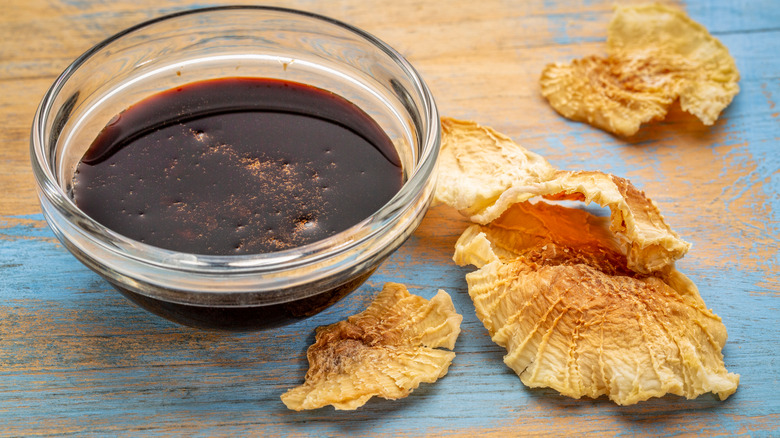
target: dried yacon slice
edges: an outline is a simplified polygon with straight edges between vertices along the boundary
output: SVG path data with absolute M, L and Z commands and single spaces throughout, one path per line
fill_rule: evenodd
M 317 329 L 315 342 L 307 351 L 309 369 L 305 377 L 305 383 L 284 393 L 280 398 L 289 409 L 306 410 L 332 405 L 337 409 L 352 410 L 361 406 L 374 396 L 392 399 L 405 397 L 422 382 L 431 383 L 445 375 L 456 353 L 439 348 L 452 349 L 459 334 L 462 317 L 456 312 L 449 295 L 441 290 L 430 300 L 410 294 L 402 284 L 387 283 L 371 305 L 366 310 L 343 321 Z
M 714 392 L 723 400 L 735 391 L 739 382 L 739 376 L 726 372 L 721 353 L 726 340 L 726 330 L 719 318 L 702 306 L 695 290 L 677 291 L 658 277 L 635 278 L 628 276 L 611 276 L 586 265 L 541 265 L 522 258 L 507 264 L 495 262 L 467 276 L 469 291 L 479 315 L 490 332 L 493 341 L 507 349 L 504 362 L 519 375 L 523 383 L 530 387 L 549 387 L 573 398 L 607 396 L 618 404 L 627 405 L 669 393 L 694 398 L 706 392 Z
M 449 118 L 441 118 L 442 131 L 441 146 L 439 157 L 440 168 L 435 196 L 436 201 L 453 207 L 469 216 L 477 214 L 483 209 L 493 204 L 498 197 L 510 187 L 521 184 L 529 184 L 550 179 L 556 171 L 544 158 L 518 145 L 505 135 L 471 121 L 465 121 Z
M 664 118 L 671 104 L 678 99 L 682 109 L 696 116 L 706 125 L 712 125 L 738 92 L 739 74 L 734 61 L 727 49 L 702 26 L 692 20 L 684 12 L 659 4 L 617 7 L 608 29 L 607 57 L 590 56 L 567 64 L 560 63 L 550 64 L 543 70 L 540 81 L 542 94 L 559 113 L 572 120 L 583 121 L 618 135 L 629 136 L 637 132 L 641 124 Z
M 679 80 L 679 69 L 670 67 L 675 62 L 666 58 L 655 58 L 656 53 L 638 53 L 606 58 L 591 56 L 573 61 L 569 64 L 559 63 L 548 64 L 542 72 L 540 80 L 541 92 L 555 110 L 563 116 L 572 120 L 586 123 L 617 135 L 628 136 L 635 134 L 643 123 L 664 119 L 670 106 L 677 97 L 674 87 L 670 86 Z
M 736 63 L 726 47 L 709 33 L 705 27 L 690 19 L 683 11 L 658 4 L 616 7 L 614 16 L 608 28 L 608 54 L 652 52 L 654 47 L 661 47 L 657 52 L 669 53 L 669 60 L 667 64 L 677 67 L 680 75 L 677 91 L 682 109 L 696 116 L 706 125 L 712 125 L 717 119 L 721 111 L 729 105 L 733 98 L 739 91 L 738 82 L 740 78 Z
M 647 273 L 665 268 L 688 252 L 690 244 L 681 239 L 666 223 L 656 204 L 627 180 L 616 176 L 594 171 L 569 172 L 560 170 L 551 180 L 531 185 L 513 187 L 502 194 L 494 204 L 475 217 L 479 223 L 485 223 L 498 217 L 514 205 L 538 197 L 551 200 L 567 200 L 594 203 L 610 209 L 610 228 L 623 254 L 627 257 L 629 267 L 636 272 Z
M 692 398 L 711 391 L 724 400 L 736 390 L 740 377 L 725 370 L 721 352 L 727 337 L 726 330 L 718 317 L 708 310 L 692 282 L 672 268 L 652 275 L 637 274 L 631 271 L 622 255 L 597 233 L 578 242 L 567 242 L 566 236 L 518 237 L 524 225 L 517 222 L 528 212 L 518 210 L 512 213 L 518 217 L 502 217 L 505 227 L 473 225 L 458 240 L 455 259 L 460 264 L 473 264 L 481 269 L 466 275 L 470 295 L 478 316 L 495 342 L 508 350 L 504 360 L 528 387 L 549 387 L 573 398 L 607 396 L 618 404 L 627 405 L 669 393 Z
M 465 122 L 444 118 L 442 122 L 442 155 L 450 158 L 441 162 L 436 195 L 437 200 L 458 209 L 476 223 L 486 224 L 498 218 L 514 205 L 536 198 L 590 202 L 611 209 L 610 229 L 621 250 L 626 256 L 631 270 L 646 273 L 662 269 L 683 256 L 690 246 L 668 226 L 655 203 L 625 179 L 595 171 L 574 172 L 557 170 L 539 156 L 528 151 L 500 133 L 472 122 Z

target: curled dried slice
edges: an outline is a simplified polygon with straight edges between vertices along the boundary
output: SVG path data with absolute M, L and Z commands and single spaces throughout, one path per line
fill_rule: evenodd
M 723 400 L 736 390 L 740 377 L 725 370 L 721 352 L 727 337 L 726 330 L 718 317 L 708 310 L 692 282 L 672 268 L 649 275 L 632 272 L 622 254 L 615 250 L 609 238 L 598 232 L 581 231 L 587 236 L 571 236 L 564 225 L 581 222 L 583 212 L 573 213 L 562 207 L 541 207 L 527 205 L 510 211 L 499 220 L 487 226 L 472 225 L 457 243 L 455 260 L 460 264 L 473 264 L 481 269 L 466 275 L 470 294 L 478 316 L 496 343 L 508 349 L 504 360 L 528 387 L 549 387 L 573 398 L 607 396 L 616 403 L 626 405 L 670 393 L 692 398 L 711 391 Z M 538 218 L 543 216 L 548 224 L 564 224 L 563 228 L 540 226 Z M 591 218 L 588 223 L 598 224 L 598 219 Z
M 663 269 L 684 255 L 690 246 L 668 226 L 655 203 L 625 179 L 595 171 L 572 172 L 556 170 L 541 157 L 528 151 L 500 133 L 472 122 L 465 122 L 444 118 L 442 122 L 442 155 L 450 158 L 441 161 L 436 196 L 437 200 L 456 208 L 470 217 L 473 222 L 486 224 L 498 218 L 513 205 L 536 198 L 593 202 L 611 210 L 610 229 L 633 270 L 645 273 Z
M 568 172 L 559 170 L 553 179 L 532 185 L 513 187 L 502 194 L 494 204 L 477 217 L 479 223 L 483 223 L 497 217 L 515 204 L 537 197 L 555 200 L 574 200 L 589 203 L 593 202 L 603 207 L 608 207 L 611 212 L 609 229 L 613 232 L 622 252 L 627 257 L 629 266 L 634 271 L 647 273 L 665 268 L 681 257 L 688 251 L 690 244 L 684 241 L 667 225 L 656 204 L 628 181 L 616 176 L 593 171 Z
M 550 179 L 556 171 L 544 158 L 516 144 L 508 137 L 488 127 L 484 127 L 474 122 L 447 118 L 441 118 L 442 134 L 439 158 L 439 173 L 435 196 L 436 201 L 449 205 L 470 216 L 493 204 L 498 197 L 510 187 L 521 184 L 529 184 Z
M 540 247 L 545 251 L 540 254 L 549 260 L 561 258 L 555 251 L 565 249 L 563 256 L 569 258 L 578 257 L 585 262 L 595 266 L 601 266 L 611 272 L 630 273 L 626 257 L 621 251 L 618 243 L 607 228 L 608 218 L 595 216 L 583 210 L 540 202 L 534 203 L 524 202 L 513 205 L 500 217 L 486 226 L 471 225 L 462 235 L 456 244 L 454 260 L 459 266 L 472 265 L 480 267 L 494 261 L 510 262 L 525 255 L 529 251 Z
M 607 58 L 592 56 L 567 64 L 557 63 L 549 65 L 543 70 L 540 81 L 542 93 L 559 113 L 570 119 L 586 122 L 613 133 L 626 136 L 636 133 L 642 123 L 665 118 L 670 105 L 678 98 L 682 109 L 696 116 L 706 125 L 712 125 L 738 92 L 739 74 L 734 61 L 727 49 L 702 26 L 680 11 L 660 4 L 617 7 L 608 29 Z
M 331 404 L 337 409 L 351 410 L 362 406 L 373 396 L 394 399 L 405 397 L 422 382 L 431 383 L 444 376 L 456 353 L 438 348 L 452 349 L 460 331 L 461 315 L 457 314 L 449 295 L 441 289 L 430 301 L 412 294 L 401 284 L 387 283 L 372 304 L 363 312 L 338 323 L 318 328 L 315 342 L 307 351 L 309 367 L 304 384 L 286 392 L 280 397 L 288 408 L 296 410 L 315 409 Z

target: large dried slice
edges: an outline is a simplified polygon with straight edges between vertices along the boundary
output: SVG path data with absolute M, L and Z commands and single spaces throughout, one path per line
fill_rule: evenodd
M 288 408 L 296 410 L 315 409 L 331 404 L 337 409 L 351 410 L 362 406 L 373 396 L 394 399 L 405 397 L 422 382 L 432 383 L 446 374 L 456 353 L 439 348 L 453 349 L 460 330 L 461 316 L 456 312 L 449 295 L 441 290 L 430 300 L 410 294 L 402 284 L 387 283 L 371 305 L 366 310 L 343 321 L 317 329 L 315 342 L 307 351 L 309 367 L 304 384 L 288 391 L 280 397 Z
M 487 226 L 472 225 L 457 242 L 455 260 L 460 264 L 473 264 L 481 269 L 466 275 L 470 294 L 478 316 L 488 330 L 493 341 L 508 349 L 504 360 L 528 387 L 549 387 L 573 398 L 607 396 L 616 403 L 626 405 L 670 393 L 692 398 L 711 391 L 723 400 L 736 390 L 740 376 L 726 372 L 721 353 L 728 334 L 719 317 L 708 310 L 692 282 L 672 268 L 649 275 L 634 273 L 608 236 L 583 226 L 575 236 L 567 226 L 585 222 L 598 229 L 598 218 L 584 218 L 588 213 L 560 207 L 527 204 L 510 210 L 497 221 Z
M 574 172 L 557 170 L 540 157 L 517 144 L 507 137 L 491 129 L 474 123 L 445 118 L 442 121 L 442 157 L 436 194 L 436 199 L 459 210 L 476 223 L 486 224 L 498 218 L 513 205 L 536 198 L 593 202 L 611 210 L 610 229 L 633 270 L 646 273 L 662 269 L 684 255 L 690 246 L 668 226 L 655 203 L 625 179 L 595 171 Z
M 633 135 L 643 123 L 664 118 L 670 105 L 678 98 L 682 109 L 696 116 L 706 125 L 712 125 L 738 92 L 739 74 L 734 61 L 727 49 L 702 26 L 692 20 L 684 12 L 659 4 L 617 7 L 608 28 L 607 57 L 590 56 L 567 64 L 560 63 L 550 64 L 543 70 L 540 81 L 542 93 L 559 113 L 570 119 L 586 122 L 613 133 L 626 136 Z
M 495 342 L 507 349 L 505 361 L 529 387 L 550 387 L 572 397 L 606 395 L 618 404 L 630 404 L 671 393 L 691 398 L 711 391 L 724 399 L 736 390 L 740 377 L 726 371 L 721 352 L 727 337 L 722 321 L 706 307 L 694 284 L 674 268 L 674 261 L 685 253 L 689 246 L 668 227 L 655 204 L 624 179 L 598 172 L 567 172 L 554 169 L 539 158 L 533 162 L 545 164 L 546 172 L 516 168 L 530 154 L 507 138 L 477 124 L 443 119 L 444 154 L 454 158 L 440 169 L 449 186 L 436 192 L 439 200 L 457 207 L 479 225 L 471 225 L 457 241 L 454 259 L 460 265 L 472 264 L 480 269 L 466 276 L 475 311 Z M 561 201 L 593 202 L 610 208 L 610 218 L 597 216 Z M 510 175 L 484 190 L 476 184 L 490 171 L 489 175 Z M 452 166 L 452 162 L 469 164 L 468 154 L 479 154 L 480 167 Z

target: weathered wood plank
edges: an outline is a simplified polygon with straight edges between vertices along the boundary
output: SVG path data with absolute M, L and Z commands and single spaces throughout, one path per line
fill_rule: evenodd
M 603 52 L 611 0 L 501 2 L 362 2 L 347 0 L 322 3 L 307 1 L 273 3 L 330 15 L 368 30 L 399 49 L 425 76 L 443 113 L 494 126 L 565 169 L 601 169 L 628 177 L 656 200 L 675 230 L 695 245 L 677 267 L 696 282 L 707 305 L 722 317 L 731 337 L 724 351 L 727 368 L 742 375 L 739 391 L 724 403 L 707 394 L 693 401 L 671 396 L 623 408 L 604 400 L 570 400 L 547 390 L 528 390 L 502 362 L 504 350 L 492 343 L 474 313 L 462 275 L 469 271 L 450 262 L 453 244 L 466 222 L 443 206 L 432 210 L 414 237 L 386 262 L 362 288 L 320 315 L 273 332 L 227 334 L 179 327 L 134 307 L 66 252 L 46 227 L 38 208 L 28 158 L 29 127 L 37 103 L 53 79 L 76 56 L 105 37 L 132 24 L 171 11 L 230 2 L 67 0 L 10 0 L 0 17 L 0 254 L 0 436 L 63 435 L 374 435 L 562 435 L 581 434 L 674 436 L 679 434 L 777 436 L 780 432 L 780 390 L 778 296 L 780 181 L 780 110 L 776 106 L 780 93 L 780 9 L 771 1 L 687 1 L 684 7 L 728 46 L 742 72 L 741 92 L 714 127 L 707 128 L 677 108 L 667 121 L 648 127 L 628 141 L 561 118 L 540 97 L 536 80 L 544 64 Z M 314 328 L 362 310 L 386 281 L 407 282 L 413 292 L 430 298 L 439 287 L 449 291 L 464 319 L 451 372 L 436 384 L 422 386 L 405 400 L 372 400 L 357 412 L 320 411 L 297 413 L 285 410 L 278 395 L 300 382 L 306 369 L 305 350 L 312 341 Z
M 55 430 L 68 433 L 165 432 L 256 430 L 282 434 L 291 431 L 332 434 L 354 433 L 463 433 L 468 429 L 499 434 L 505 428 L 521 427 L 526 433 L 565 433 L 576 425 L 580 431 L 643 432 L 649 422 L 660 435 L 696 430 L 706 424 L 702 432 L 732 434 L 749 425 L 767 432 L 777 425 L 778 393 L 763 389 L 767 378 L 766 362 L 776 355 L 777 340 L 767 334 L 757 339 L 754 328 L 776 325 L 776 309 L 771 309 L 772 294 L 749 295 L 740 300 L 706 293 L 727 284 L 731 289 L 751 288 L 751 281 L 693 275 L 707 301 L 723 317 L 732 337 L 725 351 L 728 369 L 743 374 L 740 390 L 724 404 L 708 394 L 692 401 L 669 397 L 622 409 L 605 400 L 569 400 L 548 390 L 527 390 L 501 362 L 503 351 L 491 343 L 471 308 L 460 268 L 440 265 L 457 235 L 442 231 L 441 222 L 453 222 L 445 229 L 456 230 L 461 220 L 445 209 L 436 208 L 417 235 L 364 286 L 338 306 L 311 319 L 273 333 L 222 334 L 177 327 L 130 305 L 48 238 L 45 228 L 16 227 L 4 229 L 5 240 L 0 258 L 5 273 L 0 304 L 0 417 L 12 421 L 24 435 Z M 394 402 L 375 400 L 356 413 L 340 413 L 328 409 L 309 413 L 286 412 L 277 397 L 298 382 L 305 371 L 305 348 L 312 342 L 313 327 L 338 320 L 363 308 L 384 282 L 400 280 L 419 287 L 414 291 L 428 297 L 440 286 L 452 293 L 457 308 L 464 314 L 463 332 L 457 346 L 458 355 L 449 375 L 437 384 L 424 386 L 407 399 Z M 28 271 L 32 263 L 44 263 L 49 269 L 39 272 L 37 284 L 30 285 Z M 765 424 L 751 422 L 748 417 L 767 417 Z

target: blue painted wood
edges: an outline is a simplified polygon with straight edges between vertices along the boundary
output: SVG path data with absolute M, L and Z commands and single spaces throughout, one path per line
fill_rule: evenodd
M 464 270 L 438 261 L 456 236 L 452 233 L 414 238 L 363 287 L 335 307 L 304 322 L 271 333 L 223 334 L 178 327 L 134 307 L 57 245 L 38 222 L 4 228 L 0 257 L 3 275 L 0 285 L 0 418 L 29 434 L 55 430 L 104 434 L 125 431 L 224 433 L 262 428 L 268 434 L 298 432 L 317 434 L 370 433 L 455 433 L 473 429 L 498 432 L 522 421 L 525 433 L 561 432 L 559 422 L 578 424 L 583 418 L 594 423 L 584 429 L 599 430 L 602 421 L 612 432 L 672 434 L 702 427 L 703 432 L 736 434 L 751 425 L 767 431 L 778 415 L 777 368 L 770 366 L 778 357 L 776 293 L 748 293 L 760 274 L 737 273 L 734 277 L 699 271 L 688 272 L 699 285 L 707 302 L 723 317 L 731 337 L 725 351 L 727 369 L 743 375 L 739 391 L 723 404 L 708 394 L 690 402 L 673 396 L 622 409 L 605 400 L 568 400 L 548 390 L 527 390 L 502 362 L 503 350 L 491 343 L 473 312 L 463 279 Z M 406 399 L 397 401 L 373 400 L 354 414 L 327 410 L 299 413 L 287 411 L 277 397 L 300 381 L 305 371 L 305 350 L 313 339 L 313 329 L 363 309 L 384 281 L 400 281 L 416 286 L 413 291 L 429 298 L 440 287 L 449 291 L 464 318 L 463 331 L 456 348 L 458 354 L 448 376 L 434 385 L 424 385 Z M 437 208 L 426 226 L 435 227 L 438 219 L 452 220 Z M 753 424 L 760 416 L 767 416 L 771 424 Z M 420 266 L 419 259 L 438 262 Z M 733 290 L 745 295 L 736 300 Z
M 693 401 L 671 396 L 621 408 L 606 400 L 571 400 L 548 390 L 528 390 L 502 362 L 503 349 L 493 344 L 474 314 L 463 277 L 468 270 L 450 262 L 454 242 L 467 223 L 443 206 L 432 209 L 420 230 L 359 289 L 327 311 L 299 323 L 269 332 L 237 334 L 209 332 L 177 326 L 135 307 L 72 257 L 54 238 L 39 214 L 22 215 L 3 209 L 8 193 L 0 198 L 0 436 L 61 435 L 315 435 L 564 435 L 585 433 L 668 436 L 681 434 L 779 436 L 780 432 L 780 347 L 779 299 L 780 125 L 780 9 L 771 1 L 700 1 L 685 4 L 692 17 L 712 30 L 732 52 L 742 73 L 741 92 L 714 127 L 708 129 L 676 109 L 667 121 L 646 128 L 628 141 L 558 117 L 535 92 L 533 80 L 546 62 L 570 59 L 601 50 L 610 4 L 602 1 L 543 1 L 522 5 L 490 4 L 507 17 L 495 18 L 487 4 L 462 11 L 422 6 L 415 22 L 427 23 L 443 35 L 430 35 L 433 43 L 415 48 L 395 29 L 404 19 L 371 17 L 377 13 L 331 6 L 331 15 L 360 25 L 398 45 L 426 76 L 444 113 L 493 125 L 563 168 L 604 170 L 628 177 L 657 201 L 672 227 L 695 246 L 677 266 L 697 284 L 707 305 L 722 317 L 730 336 L 724 352 L 727 369 L 742 375 L 739 390 L 724 403 L 707 394 Z M 278 399 L 282 392 L 301 382 L 306 369 L 305 350 L 312 343 L 314 328 L 363 310 L 386 281 L 406 282 L 412 292 L 429 298 L 440 288 L 447 290 L 464 319 L 453 365 L 445 378 L 398 401 L 374 399 L 353 413 L 327 409 L 301 413 L 288 411 Z M 183 1 L 164 2 L 143 11 L 122 6 L 127 16 L 111 12 L 111 2 L 51 1 L 89 37 L 110 33 L 139 18 L 191 5 Z M 70 56 L 39 54 L 14 69 L 11 57 L 0 57 L 1 77 L 16 80 L 44 65 L 49 79 L 65 58 L 72 59 L 84 46 Z M 474 63 L 460 64 L 450 39 L 474 57 L 486 49 L 502 55 L 489 68 L 507 67 L 489 77 Z M 31 113 L 11 116 L 11 147 L 23 151 Z M 479 46 L 511 31 L 525 37 L 530 28 L 537 37 Z M 0 153 L 0 173 L 20 163 Z M 326 13 L 326 7 L 303 1 L 297 6 Z M 468 29 L 472 36 L 458 39 L 461 29 Z M 487 85 L 493 78 L 510 84 Z M 506 93 L 485 96 L 486 89 Z M 424 32 L 422 25 L 407 32 Z

